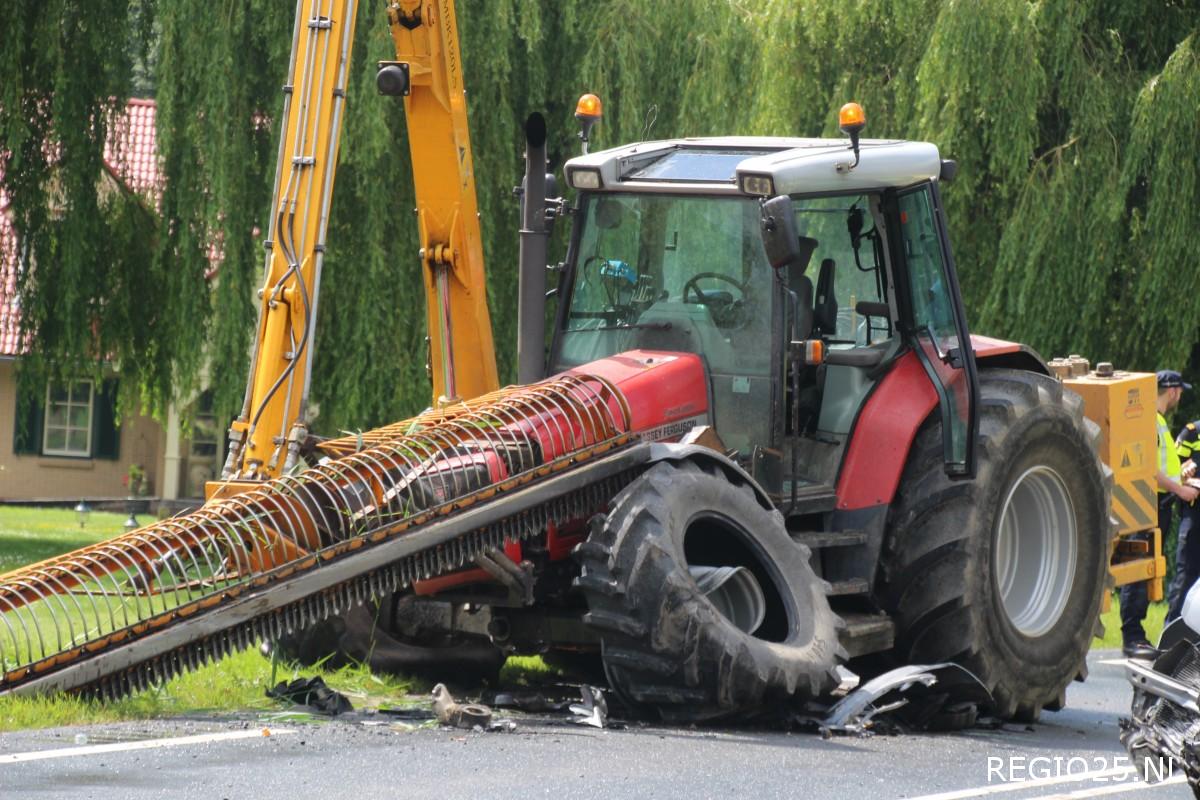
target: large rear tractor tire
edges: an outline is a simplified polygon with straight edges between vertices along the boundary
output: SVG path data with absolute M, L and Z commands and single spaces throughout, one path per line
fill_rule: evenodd
M 808 549 L 788 536 L 780 513 L 761 504 L 752 488 L 719 469 L 686 462 L 658 464 L 639 477 L 610 503 L 608 515 L 593 518 L 590 538 L 577 549 L 583 567 L 576 584 L 585 594 L 590 608 L 584 619 L 601 633 L 603 664 L 611 686 L 626 703 L 672 721 L 700 721 L 756 714 L 774 701 L 815 697 L 836 685 L 835 668 L 843 654 L 837 639 L 837 620 L 826 600 L 827 585 L 810 569 Z M 743 614 L 752 603 L 736 603 L 720 611 L 716 595 L 702 591 L 697 581 L 705 567 L 744 568 L 762 590 L 758 613 Z M 746 617 L 762 618 L 757 626 Z
M 1086 675 L 1085 657 L 1098 624 L 1100 602 L 1107 583 L 1108 556 L 1113 529 L 1109 514 L 1112 473 L 1097 457 L 1098 427 L 1083 416 L 1083 401 L 1052 378 L 1027 371 L 988 369 L 980 371 L 978 474 L 974 481 L 951 481 L 944 474 L 942 430 L 937 418 L 927 423 L 916 436 L 890 515 L 881 572 L 881 600 L 898 625 L 895 655 L 902 663 L 957 662 L 972 671 L 992 691 L 999 716 L 1033 722 L 1044 708 L 1061 709 L 1070 680 Z

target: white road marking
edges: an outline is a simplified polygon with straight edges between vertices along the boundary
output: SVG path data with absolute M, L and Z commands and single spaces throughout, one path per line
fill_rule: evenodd
M 0 764 L 4 764 L 106 753 L 174 747 L 214 742 L 253 738 L 264 738 L 295 733 L 294 729 L 274 728 L 251 729 L 189 736 L 61 748 L 21 753 L 0 754 Z
M 1101 659 L 1096 663 L 1102 664 L 1122 666 L 1126 665 L 1128 659 L 1121 658 L 1119 659 Z
M 1102 780 L 1106 782 L 1131 778 L 1136 774 L 1131 767 L 1121 767 L 1059 775 L 1023 781 L 1007 781 L 971 788 L 915 797 L 909 800 L 968 800 L 972 798 L 1004 793 L 1033 790 L 1042 787 L 1068 783 L 1076 783 L 1091 780 Z M 1136 785 L 1149 787 L 1149 784 L 1135 784 L 1131 781 L 1121 787 L 1126 790 Z
M 1073 792 L 1039 796 L 1030 800 L 1075 800 L 1079 798 L 1089 798 L 1136 791 L 1141 791 L 1186 782 L 1186 776 L 1181 774 L 1153 784 L 1139 782 L 1114 784 L 1092 789 L 1077 790 Z

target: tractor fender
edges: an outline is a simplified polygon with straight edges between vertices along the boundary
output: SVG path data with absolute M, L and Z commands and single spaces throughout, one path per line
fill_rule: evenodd
M 851 439 L 847 445 L 837 485 L 838 510 L 850 511 L 890 504 L 894 497 L 913 442 L 919 429 L 938 409 L 938 396 L 914 352 L 910 350 L 899 357 L 870 393 L 855 422 Z M 1008 368 L 1049 375 L 1049 369 L 1039 354 L 1027 346 L 972 334 L 972 345 L 977 363 L 982 368 Z
M 1024 370 L 1050 376 L 1050 369 L 1040 354 L 1032 348 L 1026 345 L 975 334 L 970 336 L 976 362 L 980 367 Z
M 744 483 L 753 489 L 756 499 L 762 507 L 768 510 L 775 510 L 774 505 L 765 491 L 743 468 L 723 454 L 704 446 L 695 444 L 663 443 L 651 443 L 646 463 L 691 461 L 701 466 L 710 465 L 719 467 L 730 480 Z

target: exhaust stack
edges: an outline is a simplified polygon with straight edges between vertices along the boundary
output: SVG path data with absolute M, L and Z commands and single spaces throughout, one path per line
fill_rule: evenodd
M 518 335 L 517 341 L 518 359 L 518 384 L 529 384 L 542 379 L 545 366 L 545 324 L 547 245 L 548 232 L 546 222 L 546 123 L 542 115 L 536 112 L 529 116 L 525 124 L 526 142 L 526 165 L 522 197 L 522 226 L 520 231 L 519 262 Z

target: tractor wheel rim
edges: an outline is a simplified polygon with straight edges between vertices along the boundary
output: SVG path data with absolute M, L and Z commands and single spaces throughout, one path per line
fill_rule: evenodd
M 689 572 L 700 590 L 720 613 L 742 631 L 751 635 L 760 627 L 766 614 L 766 602 L 763 590 L 751 571 L 745 567 L 688 566 Z
M 994 550 L 995 577 L 1003 608 L 1011 624 L 1026 637 L 1038 637 L 1050 630 L 1060 619 L 1071 595 L 1077 556 L 1077 531 L 1074 504 L 1065 483 L 1059 473 L 1047 466 L 1037 466 L 1026 471 L 1014 481 L 1001 508 Z

